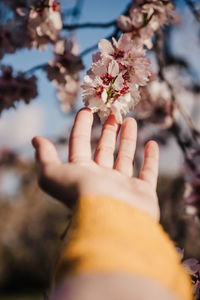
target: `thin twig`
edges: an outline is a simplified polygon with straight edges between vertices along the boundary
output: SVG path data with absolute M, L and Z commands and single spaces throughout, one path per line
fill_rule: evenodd
M 73 18 L 77 20 L 80 16 L 81 15 L 81 11 L 83 6 L 84 0 L 77 0 L 76 4 L 73 9 L 72 12 L 72 14 Z
M 185 0 L 186 3 L 189 7 L 194 16 L 199 23 L 200 21 L 200 11 L 197 10 L 194 3 L 192 2 L 194 1 L 189 0 Z
M 80 29 L 85 28 L 105 28 L 109 27 L 114 26 L 116 25 L 116 21 L 115 20 L 107 23 L 88 23 L 90 22 L 86 23 L 79 24 L 67 25 L 68 24 L 63 25 L 63 29 L 70 30 Z
M 171 93 L 171 98 L 173 103 L 180 112 L 184 118 L 192 132 L 193 137 L 195 138 L 198 136 L 200 136 L 200 132 L 199 131 L 196 127 L 191 117 L 183 107 L 180 103 L 176 97 L 175 92 L 173 85 L 169 82 L 164 73 L 164 59 L 163 54 L 162 33 L 161 31 L 157 33 L 157 37 L 156 41 L 155 50 L 157 57 L 159 68 L 159 75 L 162 80 L 165 81 Z
M 44 67 L 48 65 L 48 63 L 44 63 L 33 67 L 25 72 L 26 75 L 29 75 L 39 70 L 44 68 Z

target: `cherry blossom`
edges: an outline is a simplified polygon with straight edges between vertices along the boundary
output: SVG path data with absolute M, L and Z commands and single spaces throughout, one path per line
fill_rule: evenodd
M 147 83 L 150 73 L 148 69 L 150 64 L 148 59 L 144 58 L 145 50 L 133 42 L 128 35 L 123 34 L 117 42 L 114 38 L 112 43 L 104 39 L 99 42 L 99 50 L 100 52 L 93 56 L 93 64 L 84 79 L 84 82 L 82 86 L 83 90 L 83 100 L 86 106 L 92 109 L 93 112 L 98 112 L 101 120 L 104 123 L 108 116 L 112 111 L 120 124 L 122 121 L 122 116 L 128 113 L 140 101 L 139 86 L 143 86 Z
M 131 7 L 129 12 L 129 16 L 122 15 L 118 18 L 117 23 L 122 30 L 126 32 L 130 32 L 130 34 L 135 40 L 143 45 L 147 46 L 149 49 L 152 48 L 152 39 L 155 31 L 156 31 L 161 27 L 169 22 L 169 20 L 172 15 L 174 8 L 174 6 L 171 1 L 152 0 L 144 1 L 137 0 Z
M 53 82 L 53 83 L 58 90 L 57 95 L 61 105 L 61 109 L 65 112 L 68 113 L 71 109 L 75 101 L 79 91 L 80 86 L 79 79 L 79 71 L 83 69 L 83 65 L 80 56 L 78 55 L 79 49 L 77 48 L 77 44 L 75 40 L 71 39 L 63 40 L 60 39 L 55 43 L 54 48 L 54 52 L 55 56 L 44 69 L 47 73 L 48 79 Z
M 15 52 L 18 49 L 25 47 L 29 48 L 30 46 L 30 40 L 31 40 L 27 33 L 25 23 L 21 22 L 18 20 L 12 19 L 8 19 L 6 23 L 4 25 L 0 23 L 0 60 L 4 55 L 8 53 L 11 54 Z
M 80 88 L 80 84 L 78 76 L 74 76 L 66 75 L 65 79 L 66 81 L 66 83 L 64 84 L 60 84 L 56 87 L 58 88 L 57 96 L 60 103 L 61 110 L 65 113 L 69 113 L 72 109 L 76 101 L 77 96 Z
M 61 15 L 59 10 L 59 6 L 57 2 L 53 0 L 45 1 L 47 0 L 40 0 L 34 5 L 32 7 L 29 13 L 28 20 L 28 30 L 33 41 L 33 46 L 37 47 L 42 50 L 46 48 L 46 43 L 50 41 L 56 41 L 59 35 L 62 28 L 62 22 Z
M 183 266 L 190 276 L 191 276 L 193 285 L 193 290 L 195 298 L 195 300 L 199 300 L 200 294 L 200 265 L 198 260 L 194 258 L 190 258 L 183 260 L 182 265 L 183 263 Z
M 176 249 L 180 257 L 180 261 L 181 261 L 183 266 L 186 271 L 191 277 L 192 284 L 193 286 L 194 298 L 195 300 L 199 300 L 200 298 L 200 264 L 198 260 L 194 258 L 189 258 L 185 259 L 184 256 L 184 249 L 182 249 L 178 247 L 176 247 Z
M 141 86 L 146 85 L 147 82 L 150 75 L 150 73 L 148 69 L 150 65 L 150 59 L 144 58 L 145 54 L 144 48 L 140 45 L 136 44 L 134 40 L 132 40 L 128 34 L 122 34 L 117 42 L 113 37 L 113 45 L 107 39 L 102 39 L 99 43 L 99 48 L 101 55 L 109 56 L 117 61 L 119 65 L 122 72 L 128 72 L 131 82 L 137 84 Z
M 148 84 L 148 86 L 140 90 L 142 98 L 142 101 L 138 105 L 136 109 L 136 114 L 137 118 L 145 121 L 151 123 L 158 125 L 162 129 L 166 129 L 171 127 L 175 119 L 179 117 L 178 111 L 173 105 L 171 98 L 171 93 L 166 83 L 162 81 L 153 81 Z

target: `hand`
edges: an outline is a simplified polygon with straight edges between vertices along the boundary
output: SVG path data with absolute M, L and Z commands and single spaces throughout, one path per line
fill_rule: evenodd
M 110 115 L 103 127 L 101 137 L 98 144 L 93 161 L 91 151 L 91 131 L 93 120 L 93 115 L 89 109 L 83 109 L 77 114 L 71 134 L 69 144 L 69 163 L 63 163 L 59 160 L 57 152 L 53 144 L 48 140 L 42 137 L 35 137 L 32 142 L 36 150 L 36 155 L 39 167 L 39 183 L 42 189 L 52 196 L 61 201 L 71 208 L 76 204 L 80 196 L 106 196 L 126 202 L 136 207 L 145 212 L 158 221 L 159 219 L 159 208 L 156 190 L 158 173 L 159 151 L 157 143 L 153 141 L 149 141 L 145 146 L 144 163 L 139 178 L 132 177 L 133 173 L 133 162 L 136 145 L 137 135 L 137 126 L 136 121 L 132 118 L 127 118 L 123 121 L 118 154 L 114 164 L 114 153 L 119 129 L 119 125 L 116 121 L 114 115 Z

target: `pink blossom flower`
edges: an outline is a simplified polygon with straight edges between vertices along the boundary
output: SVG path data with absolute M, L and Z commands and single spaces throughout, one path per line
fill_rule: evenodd
M 190 275 L 194 275 L 199 272 L 200 272 L 200 265 L 197 259 L 193 258 L 189 258 L 187 259 L 186 259 L 183 261 L 183 265 L 184 267 Z
M 146 45 L 149 49 L 152 48 L 152 39 L 155 31 L 156 31 L 162 26 L 168 23 L 174 9 L 174 6 L 170 0 L 166 3 L 162 3 L 164 2 L 159 0 L 139 1 L 139 0 L 133 5 L 132 5 L 129 12 L 129 16 L 122 15 L 118 18 L 117 23 L 120 28 L 126 32 L 131 32 L 131 35 L 135 40 L 143 45 Z
M 137 118 L 145 121 L 151 123 L 158 125 L 162 129 L 166 129 L 171 127 L 175 119 L 177 119 L 179 114 L 177 109 L 175 109 L 171 100 L 171 94 L 169 89 L 166 83 L 161 81 L 153 81 L 148 84 L 148 86 L 141 90 L 141 94 L 142 100 L 137 107 L 136 112 Z
M 140 86 L 144 86 L 147 82 L 150 75 L 149 69 L 150 65 L 150 59 L 144 58 L 145 52 L 144 48 L 140 45 L 134 42 L 128 34 L 122 34 L 117 42 L 113 37 L 113 45 L 107 39 L 102 39 L 99 44 L 99 49 L 101 54 L 105 56 L 109 56 L 116 60 L 120 66 L 120 70 L 128 75 L 131 82 L 139 85 Z
M 72 109 L 72 108 L 75 103 L 80 87 L 79 78 L 74 76 L 66 75 L 66 78 L 65 76 L 66 83 L 64 84 L 60 84 L 56 87 L 58 87 L 57 96 L 60 103 L 61 109 L 64 113 L 69 113 Z
M 33 5 L 29 13 L 28 22 L 28 30 L 30 34 L 33 41 L 33 46 L 37 47 L 42 50 L 46 48 L 46 43 L 50 41 L 55 41 L 58 37 L 62 28 L 62 22 L 61 15 L 58 8 L 58 4 L 56 1 L 52 0 L 45 1 L 45 0 L 38 1 L 35 5 Z
M 27 34 L 26 28 L 26 24 L 23 22 L 19 22 L 18 20 L 12 19 L 8 19 L 8 20 L 4 25 L 0 24 L 0 59 L 7 53 L 12 54 L 10 53 L 14 53 L 17 49 L 24 47 L 29 47 L 30 45 L 30 38 Z
M 79 71 L 83 69 L 83 65 L 81 61 L 81 57 L 78 54 L 78 49 L 76 41 L 72 39 L 66 40 L 58 40 L 54 46 L 54 50 L 55 58 L 50 61 L 48 65 L 43 68 L 47 73 L 48 79 L 53 82 L 53 83 L 58 90 L 57 92 L 57 96 L 60 102 L 62 110 L 67 113 L 72 109 L 73 104 L 74 104 L 80 87 L 79 80 Z
M 194 258 L 183 259 L 184 250 L 182 250 L 179 248 L 177 248 L 177 251 L 182 251 L 181 260 L 182 258 L 182 264 L 186 271 L 191 277 L 191 281 L 193 286 L 194 298 L 195 300 L 199 300 L 200 298 L 200 265 L 198 260 Z
M 139 86 L 145 85 L 148 79 L 149 73 L 148 66 L 149 68 L 149 61 L 143 57 L 145 53 L 144 49 L 141 46 L 135 45 L 128 35 L 122 35 L 118 42 L 113 38 L 113 44 L 104 39 L 100 41 L 99 46 L 100 52 L 93 56 L 93 64 L 84 79 L 84 82 L 82 86 L 83 90 L 83 100 L 86 106 L 92 109 L 93 112 L 98 112 L 102 122 L 104 122 L 110 113 L 114 113 L 119 123 L 122 123 L 122 115 L 126 114 L 133 109 L 140 99 Z

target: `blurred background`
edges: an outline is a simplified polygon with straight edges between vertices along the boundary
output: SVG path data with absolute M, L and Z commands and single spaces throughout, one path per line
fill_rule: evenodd
M 0 299 L 44 299 L 48 294 L 48 289 L 67 225 L 69 212 L 66 207 L 46 195 L 38 188 L 36 176 L 36 168 L 31 140 L 36 135 L 45 136 L 55 143 L 62 161 L 67 161 L 67 144 L 70 130 L 76 113 L 83 105 L 80 90 L 71 108 L 62 110 L 61 100 L 57 96 L 57 89 L 48 79 L 47 74 L 41 66 L 46 65 L 54 57 L 52 44 L 48 43 L 45 50 L 41 51 L 35 48 L 27 49 L 23 47 L 12 53 L 7 53 L 1 58 L 0 65 L 11 65 L 14 70 L 37 76 L 37 95 L 28 105 L 19 99 L 12 108 L 2 109 L 0 117 L 0 289 L 1 293 Z M 135 116 L 139 123 L 138 138 L 138 151 L 136 155 L 136 172 L 141 167 L 142 155 L 145 142 L 150 138 L 156 139 L 160 144 L 161 149 L 160 168 L 160 174 L 158 190 L 161 207 L 161 222 L 176 244 L 185 251 L 185 256 L 200 259 L 200 229 L 198 205 L 183 206 L 186 189 L 185 175 L 188 169 L 185 163 L 185 155 L 182 148 L 188 145 L 189 139 L 192 135 L 188 130 L 188 114 L 195 125 L 195 130 L 200 130 L 200 22 L 186 1 L 176 1 L 176 8 L 173 20 L 168 27 L 164 29 L 166 63 L 165 70 L 168 80 L 173 83 L 178 98 L 187 120 L 180 115 L 180 111 L 175 112 L 180 126 L 176 127 L 167 114 L 166 104 L 160 103 L 155 109 L 141 104 L 131 115 Z M 64 25 L 95 23 L 106 24 L 115 20 L 124 12 L 132 1 L 128 0 L 95 1 L 91 0 L 59 0 Z M 63 30 L 62 35 L 63 39 L 73 38 L 76 42 L 77 51 L 82 54 L 82 63 L 85 67 L 79 74 L 81 81 L 92 63 L 92 54 L 97 51 L 96 45 L 100 39 L 110 36 L 115 32 L 115 25 L 103 27 L 86 26 L 72 30 Z M 0 5 L 2 25 L 13 16 L 13 12 L 9 5 L 10 1 L 4 0 Z M 154 48 L 146 54 L 152 61 L 151 68 L 153 73 L 159 72 Z M 97 117 L 94 126 L 92 142 L 94 149 L 100 133 L 101 126 Z M 194 8 L 198 11 L 200 4 L 196 0 Z M 0 48 L 2 38 L 0 30 Z

